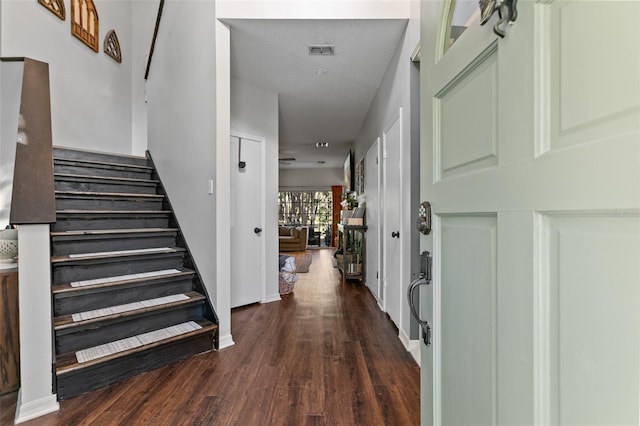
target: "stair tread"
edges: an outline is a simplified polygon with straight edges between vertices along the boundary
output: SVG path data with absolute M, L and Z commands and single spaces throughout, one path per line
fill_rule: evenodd
M 54 163 L 60 164 L 63 163 L 82 163 L 88 166 L 93 166 L 107 168 L 115 168 L 138 169 L 148 171 L 154 169 L 150 166 L 131 164 L 110 162 L 106 161 L 89 160 L 81 159 L 72 159 L 57 157 L 53 157 Z
M 144 184 L 155 185 L 159 183 L 159 180 L 149 179 L 130 178 L 120 177 L 105 176 L 87 175 L 80 174 L 58 173 L 54 173 L 54 177 L 59 180 L 64 180 L 68 179 L 75 180 L 94 180 L 114 182 L 120 183 L 129 183 Z
M 74 255 L 54 256 L 51 259 L 51 263 L 59 263 L 89 260 L 105 259 L 132 256 L 140 256 L 152 254 L 160 254 L 184 252 L 186 249 L 179 247 L 158 247 L 156 248 L 129 250 L 125 250 L 117 252 L 83 253 Z
M 205 319 L 193 321 L 202 327 L 196 330 L 150 343 L 102 357 L 81 363 L 77 359 L 76 353 L 72 353 L 57 357 L 56 368 L 56 375 L 62 375 L 100 364 L 106 362 L 133 354 L 148 350 L 170 343 L 186 339 L 203 334 L 207 334 L 215 332 L 219 326 Z
M 98 192 L 78 191 L 55 191 L 56 197 L 64 197 L 64 196 L 80 198 L 83 197 L 95 198 L 106 197 L 119 198 L 123 197 L 132 198 L 160 199 L 166 196 L 159 194 L 149 194 L 127 193 Z
M 148 161 L 147 157 L 145 156 L 130 154 L 118 153 L 98 151 L 94 151 L 90 150 L 64 146 L 58 145 L 54 145 L 52 146 L 54 153 L 54 158 L 65 158 L 63 157 L 55 157 L 56 151 L 71 151 L 81 153 L 91 154 L 104 155 L 126 158 L 129 158 L 141 160 Z
M 201 294 L 193 291 L 185 293 L 186 299 L 148 306 L 140 307 L 124 311 L 107 314 L 91 318 L 74 321 L 72 314 L 60 316 L 54 318 L 54 330 L 58 331 L 81 326 L 98 322 L 102 322 L 120 318 L 137 316 L 143 313 L 151 312 L 189 304 L 203 300 L 206 298 Z M 116 308 L 114 306 L 109 308 Z
M 177 232 L 178 228 L 125 228 L 119 229 L 114 229 L 83 230 L 80 230 L 51 232 L 50 235 L 54 237 L 67 236 L 103 235 L 137 234 L 152 233 L 170 233 Z
M 172 212 L 168 210 L 91 210 L 69 209 L 63 210 L 57 210 L 56 215 L 73 214 L 100 215 L 123 214 L 127 215 L 136 214 L 169 214 Z
M 58 284 L 53 286 L 52 290 L 54 294 L 61 294 L 73 292 L 83 292 L 98 288 L 113 287 L 142 282 L 150 282 L 150 281 L 193 275 L 196 271 L 186 268 L 179 268 L 178 272 L 170 273 L 166 273 L 155 275 L 131 274 L 113 277 L 104 277 L 107 279 L 112 278 L 115 280 L 92 284 L 82 284 L 74 286 L 72 283 Z M 88 281 L 97 281 L 95 280 L 85 280 Z

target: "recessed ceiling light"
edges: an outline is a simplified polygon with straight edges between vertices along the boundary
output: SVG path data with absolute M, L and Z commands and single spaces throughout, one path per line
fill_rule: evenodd
M 320 142 L 316 142 L 316 147 L 319 148 L 328 148 L 329 144 L 330 143 L 326 142 L 318 141 Z

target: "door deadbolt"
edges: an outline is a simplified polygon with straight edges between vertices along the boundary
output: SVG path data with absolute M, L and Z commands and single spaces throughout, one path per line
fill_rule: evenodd
M 428 235 L 431 231 L 432 227 L 431 220 L 431 204 L 427 201 L 425 201 L 420 204 L 417 219 L 417 230 L 423 234 Z

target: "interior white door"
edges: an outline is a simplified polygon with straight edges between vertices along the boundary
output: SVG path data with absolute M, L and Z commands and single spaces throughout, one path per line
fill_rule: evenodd
M 506 28 L 506 38 L 500 39 L 492 31 L 497 15 L 484 27 L 473 21 L 449 49 L 450 38 L 465 23 L 446 24 L 456 1 L 422 1 L 421 104 L 422 142 L 421 197 L 432 202 L 435 226 L 431 236 L 423 238 L 422 247 L 434 252 L 434 281 L 423 311 L 433 325 L 433 345 L 422 347 L 422 424 L 464 425 L 525 424 L 572 425 L 636 424 L 640 423 L 640 149 L 640 2 L 608 1 L 519 1 L 517 20 Z
M 263 242 L 262 231 L 263 226 L 262 159 L 262 142 L 248 138 L 232 136 L 231 141 L 231 275 L 231 308 L 261 301 L 263 289 Z
M 383 259 L 384 307 L 389 316 L 399 329 L 401 328 L 401 303 L 405 302 L 405 298 L 401 296 L 400 264 L 401 249 L 400 238 L 407 237 L 400 235 L 401 223 L 401 206 L 400 165 L 401 129 L 401 108 L 398 114 L 389 125 L 383 133 L 383 150 L 384 210 L 383 243 Z
M 380 200 L 379 159 L 379 138 L 377 138 L 365 155 L 365 184 L 364 184 L 366 199 L 366 222 L 367 226 L 366 241 L 366 284 L 371 292 L 380 305 L 381 298 L 380 276 L 381 254 L 380 246 L 381 222 Z

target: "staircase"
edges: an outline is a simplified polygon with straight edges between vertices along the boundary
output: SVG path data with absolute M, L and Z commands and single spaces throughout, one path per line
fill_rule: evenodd
M 148 158 L 86 152 L 65 148 L 53 147 L 57 220 L 51 227 L 52 277 L 55 348 L 55 370 L 57 394 L 60 399 L 69 398 L 217 347 L 217 318 L 151 162 Z

